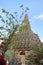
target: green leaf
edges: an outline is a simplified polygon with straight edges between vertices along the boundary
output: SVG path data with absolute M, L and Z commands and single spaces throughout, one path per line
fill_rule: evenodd
M 22 5 L 19 7 L 22 8 L 24 6 Z
M 1 18 L 2 18 L 1 14 L 0 17 Z
M 11 17 L 9 19 L 11 22 Z
M 4 9 L 1 10 L 3 11 L 1 12 L 6 13 L 6 10 Z
M 29 10 L 28 6 L 26 9 L 27 10 Z
M 10 27 L 11 23 L 11 22 L 9 22 L 8 24 Z
M 2 17 L 1 21 L 5 23 L 4 19 Z
M 1 31 L 3 29 L 5 28 L 2 26 L 0 26 Z
M 6 11 L 7 16 L 8 14 L 10 13 Z
M 10 14 L 12 18 L 16 18 L 12 15 L 14 14 Z
M 16 14 L 17 14 L 17 12 L 13 12 Z

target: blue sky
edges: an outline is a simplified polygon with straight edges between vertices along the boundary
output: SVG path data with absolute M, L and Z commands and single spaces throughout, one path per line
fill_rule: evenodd
M 19 6 L 22 4 L 25 6 L 23 7 L 29 7 L 30 10 L 29 10 L 28 14 L 31 26 L 32 30 L 37 34 L 39 34 L 37 35 L 41 38 L 39 39 L 43 39 L 43 0 L 0 0 L 0 10 L 3 8 L 9 11 L 10 12 L 16 11 L 20 12 Z M 19 12 L 19 14 L 20 14 L 20 13 Z

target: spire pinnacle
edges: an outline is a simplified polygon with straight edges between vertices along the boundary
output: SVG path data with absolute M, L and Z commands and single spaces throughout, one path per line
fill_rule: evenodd
M 25 14 L 24 21 L 23 19 L 22 25 L 26 24 L 30 24 L 28 17 L 28 14 Z

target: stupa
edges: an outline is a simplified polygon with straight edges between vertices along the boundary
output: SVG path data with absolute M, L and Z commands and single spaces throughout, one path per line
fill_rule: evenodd
M 18 33 L 14 33 L 10 41 L 10 44 L 8 45 L 8 49 L 11 48 L 12 49 L 16 49 L 20 50 L 23 49 L 28 50 L 35 46 L 39 46 L 41 42 L 38 35 L 33 32 L 31 28 L 30 24 L 27 13 L 24 18 L 24 20 L 23 20 Z

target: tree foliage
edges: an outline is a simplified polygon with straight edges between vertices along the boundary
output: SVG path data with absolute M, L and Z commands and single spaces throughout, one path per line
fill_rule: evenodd
M 20 7 L 22 10 L 22 12 L 20 16 L 19 15 L 18 17 L 18 12 L 13 12 L 11 13 L 4 9 L 0 10 L 2 11 L 2 15 L 0 15 L 0 23 L 2 23 L 4 24 L 0 26 L 0 33 L 1 37 L 2 35 L 6 37 L 6 35 L 5 35 L 6 33 L 8 37 L 15 28 L 16 26 L 16 31 L 18 26 L 19 26 L 19 22 L 21 21 L 23 16 L 24 16 L 25 12 L 26 14 L 29 9 L 27 6 L 25 9 L 23 5 L 20 5 Z M 18 18 L 19 17 L 19 21 Z
M 33 51 L 28 57 L 30 61 L 30 62 L 40 65 L 38 64 L 43 63 L 42 61 L 43 59 L 43 45 L 42 47 L 40 46 L 35 46 L 37 47 L 33 47 L 32 51 Z

